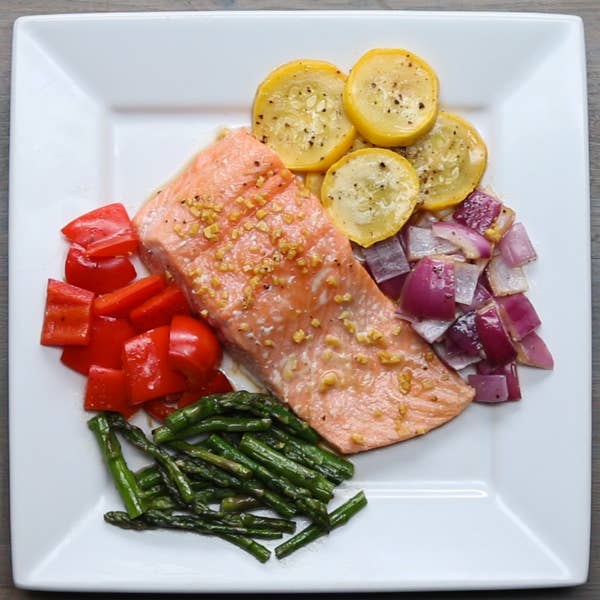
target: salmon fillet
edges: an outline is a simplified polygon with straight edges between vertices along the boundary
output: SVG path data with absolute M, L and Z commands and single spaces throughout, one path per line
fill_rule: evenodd
M 354 256 L 348 239 L 332 224 L 320 203 L 265 145 L 242 129 L 231 132 L 195 157 L 181 173 L 149 199 L 133 220 L 141 241 L 143 262 L 154 272 L 168 271 L 185 291 L 192 306 L 215 327 L 232 356 L 341 452 L 353 453 L 384 446 L 425 433 L 455 417 L 470 403 L 475 392 L 455 373 L 446 368 L 413 329 L 395 316 L 395 305 L 379 289 Z

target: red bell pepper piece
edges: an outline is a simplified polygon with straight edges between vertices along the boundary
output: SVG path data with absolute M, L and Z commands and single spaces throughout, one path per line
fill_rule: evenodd
M 162 423 L 168 415 L 175 411 L 178 407 L 176 403 L 174 403 L 175 397 L 173 396 L 180 396 L 179 395 L 172 395 L 162 398 L 157 398 L 147 401 L 142 404 L 143 409 L 155 420 Z
M 188 387 L 184 376 L 172 368 L 169 361 L 169 326 L 162 326 L 140 334 L 125 342 L 123 352 L 123 364 L 126 375 L 130 402 L 135 405 L 152 399 L 183 391 Z
M 129 319 L 136 329 L 140 331 L 144 331 L 164 325 L 168 325 L 171 321 L 172 317 L 177 314 L 190 314 L 190 309 L 184 294 L 177 286 L 172 285 L 147 300 L 132 310 L 129 315 Z
M 47 293 L 44 319 L 40 344 L 50 346 L 83 346 L 89 343 L 92 317 L 92 305 L 95 293 L 61 281 L 48 279 Z
M 65 279 L 70 283 L 99 294 L 113 291 L 124 286 L 133 280 L 136 276 L 135 268 L 129 259 L 125 257 L 92 258 L 87 256 L 83 247 L 77 244 L 72 244 L 65 262 Z
M 96 365 L 92 365 L 89 370 L 84 403 L 84 409 L 92 411 L 109 411 L 118 412 L 127 418 L 136 412 L 137 408 L 131 405 L 128 400 L 125 373 L 121 370 L 107 368 Z
M 223 372 L 219 370 L 215 372 L 213 376 L 205 383 L 199 386 L 192 391 L 187 391 L 182 394 L 177 401 L 177 407 L 182 408 L 197 401 L 200 398 L 212 394 L 225 393 L 233 391 L 233 386 Z
M 133 253 L 137 248 L 138 240 L 126 210 L 122 204 L 114 203 L 96 209 L 82 215 L 64 226 L 61 231 L 69 241 L 77 243 L 85 247 L 88 255 L 94 257 L 100 257 L 115 256 Z
M 192 385 L 196 386 L 208 381 L 210 375 L 219 366 L 222 356 L 222 352 L 220 344 L 213 330 L 205 323 L 193 317 L 185 315 L 174 315 L 171 324 L 169 346 L 169 357 L 171 365 L 186 375 Z
M 94 312 L 99 315 L 108 316 L 126 316 L 134 308 L 159 292 L 164 288 L 164 284 L 163 277 L 159 275 L 152 275 L 147 277 L 140 279 L 124 287 L 97 297 L 94 303 Z
M 90 366 L 95 365 L 107 368 L 122 369 L 122 360 L 123 344 L 129 339 L 135 336 L 137 332 L 126 319 L 98 316 L 94 316 L 92 320 L 90 341 L 88 345 L 83 347 L 68 347 L 63 350 L 61 361 L 68 367 L 87 376 Z

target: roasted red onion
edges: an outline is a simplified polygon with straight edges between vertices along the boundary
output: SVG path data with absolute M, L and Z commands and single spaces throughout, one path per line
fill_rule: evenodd
M 396 235 L 366 248 L 362 248 L 362 252 L 369 270 L 373 278 L 384 293 L 395 299 L 399 298 L 406 274 L 410 271 L 410 266 L 403 249 L 400 240 Z
M 509 399 L 509 395 L 506 376 L 502 375 L 484 375 L 474 374 L 468 376 L 468 382 L 475 390 L 474 402 L 491 403 L 498 403 L 505 402 Z
M 455 299 L 457 303 L 468 305 L 472 303 L 482 269 L 480 265 L 455 260 Z
M 537 254 L 522 223 L 514 223 L 499 243 L 499 249 L 506 263 L 510 267 L 519 267 L 534 261 L 537 259 Z
M 528 287 L 528 282 L 523 270 L 521 267 L 510 267 L 505 261 L 501 254 L 496 254 L 490 261 L 486 269 L 487 277 L 489 283 L 492 291 L 495 296 L 504 296 L 521 293 L 527 291 Z
M 477 331 L 475 320 L 477 319 L 474 310 L 459 317 L 448 329 L 446 336 L 460 350 L 468 355 L 481 357 L 483 347 Z
M 440 258 L 432 258 L 428 257 L 420 260 L 408 275 L 404 283 L 399 305 L 402 312 L 423 319 L 453 320 L 455 313 L 455 288 L 454 265 L 453 261 Z
M 484 234 L 486 238 L 493 242 L 499 242 L 512 225 L 516 216 L 513 210 L 506 206 L 503 206 L 497 218 L 490 228 L 487 229 Z
M 406 235 L 407 254 L 410 261 L 414 261 L 428 256 L 453 253 L 459 250 L 457 246 L 443 239 L 434 236 L 430 228 L 417 227 L 409 226 Z
M 491 226 L 500 213 L 502 208 L 502 203 L 494 197 L 480 190 L 475 190 L 455 209 L 453 217 L 455 221 L 470 228 L 483 235 L 487 229 Z
M 467 308 L 469 310 L 474 310 L 479 308 L 483 306 L 489 302 L 493 297 L 487 287 L 481 283 L 478 283 L 475 290 L 472 301 Z
M 515 359 L 517 353 L 503 324 L 497 307 L 493 302 L 477 310 L 475 320 L 476 328 L 488 361 L 493 364 L 498 365 L 503 365 Z
M 457 371 L 459 371 L 481 360 L 481 357 L 467 354 L 463 352 L 453 344 L 450 340 L 446 340 L 445 342 L 433 345 L 433 348 L 440 359 L 449 367 Z
M 484 375 L 504 375 L 506 378 L 508 394 L 508 400 L 514 401 L 521 399 L 520 385 L 517 370 L 517 365 L 514 361 L 502 366 L 495 366 L 486 361 L 480 361 L 476 366 L 478 373 Z
M 550 352 L 542 338 L 537 333 L 532 332 L 520 341 L 516 343 L 518 354 L 518 362 L 534 367 L 550 370 L 554 369 L 554 361 Z
M 497 302 L 500 307 L 500 313 L 503 320 L 508 329 L 513 340 L 521 340 L 536 329 L 542 323 L 535 309 L 527 297 L 523 294 L 516 294 L 497 298 Z
M 491 256 L 492 245 L 487 239 L 477 232 L 467 226 L 454 222 L 437 222 L 432 225 L 431 231 L 436 237 L 444 239 L 459 247 L 467 258 L 472 259 L 483 258 L 487 258 Z

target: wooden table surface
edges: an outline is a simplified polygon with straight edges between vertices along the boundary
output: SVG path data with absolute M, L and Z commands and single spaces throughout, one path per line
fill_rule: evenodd
M 72 13 L 79 12 L 244 9 L 335 9 L 354 8 L 358 9 L 487 10 L 545 12 L 576 14 L 584 18 L 586 38 L 589 103 L 592 228 L 592 270 L 594 307 L 593 366 L 597 366 L 598 357 L 597 350 L 598 334 L 596 330 L 598 304 L 595 299 L 598 288 L 600 249 L 600 0 L 584 0 L 565 2 L 550 0 L 510 1 L 498 2 L 491 0 L 424 0 L 409 2 L 390 0 L 336 0 L 317 2 L 278 2 L 270 0 L 0 0 L 0 269 L 2 280 L 0 288 L 0 384 L 4 401 L 0 403 L 0 504 L 0 599 L 51 598 L 83 598 L 85 594 L 73 594 L 30 592 L 14 588 L 11 576 L 8 499 L 7 364 L 7 242 L 9 123 L 9 112 L 11 45 L 13 21 L 19 16 L 49 13 Z M 600 598 L 600 500 L 597 492 L 600 479 L 600 438 L 595 430 L 593 438 L 593 474 L 592 531 L 590 572 L 588 584 L 574 588 L 513 591 L 431 594 L 425 596 L 443 599 L 478 598 L 506 599 L 510 598 L 531 599 L 567 598 L 571 600 L 591 600 Z M 598 380 L 595 367 L 593 385 L 595 400 L 598 392 Z M 110 594 L 101 598 L 123 598 L 127 595 Z M 404 599 L 418 594 L 403 594 Z M 594 409 L 594 423 L 598 413 Z M 556 83 L 560 86 L 560 73 Z

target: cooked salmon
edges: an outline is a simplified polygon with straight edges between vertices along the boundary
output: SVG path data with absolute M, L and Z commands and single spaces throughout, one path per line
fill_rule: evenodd
M 154 272 L 167 270 L 185 291 L 192 306 L 216 328 L 230 353 L 268 388 L 342 453 L 353 453 L 384 446 L 425 433 L 455 417 L 470 403 L 475 392 L 455 373 L 446 368 L 409 325 L 395 317 L 395 305 L 379 289 L 354 256 L 348 239 L 332 224 L 320 203 L 282 163 L 276 154 L 243 129 L 233 131 L 196 156 L 182 172 L 149 199 L 133 220 L 141 241 L 143 262 Z

